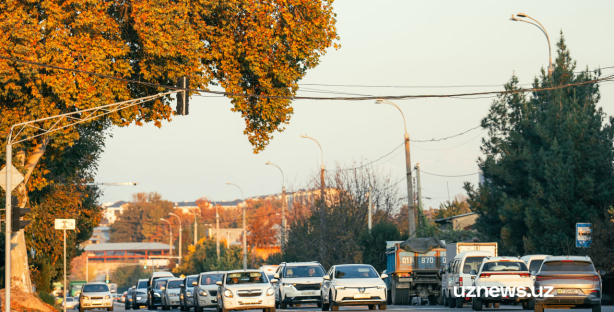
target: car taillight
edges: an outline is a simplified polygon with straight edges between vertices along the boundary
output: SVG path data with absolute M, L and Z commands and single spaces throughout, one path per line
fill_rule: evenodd
M 459 277 L 459 286 L 463 286 L 463 278 L 461 277 Z
M 561 262 L 573 262 L 573 260 L 561 260 Z
M 520 277 L 528 277 L 532 276 L 528 273 L 520 273 L 520 275 L 519 273 Z
M 482 273 L 481 275 L 480 273 L 480 278 L 488 278 L 492 275 L 489 273 Z
M 543 279 L 543 277 L 541 276 L 536 276 L 536 281 L 542 281 Z

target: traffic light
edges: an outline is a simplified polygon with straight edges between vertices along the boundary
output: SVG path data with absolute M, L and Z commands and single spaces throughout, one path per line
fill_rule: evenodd
M 12 232 L 17 232 L 26 227 L 32 221 L 26 220 L 20 220 L 20 218 L 25 216 L 26 214 L 30 212 L 31 208 L 18 208 L 18 200 L 16 197 L 12 197 L 11 202 L 12 203 L 11 208 L 11 228 Z
M 182 115 L 188 115 L 189 113 L 189 93 L 190 92 L 186 91 L 185 92 L 181 92 L 177 93 L 177 109 L 176 107 L 177 114 Z M 187 77 L 179 77 L 177 80 L 177 87 L 180 88 L 184 88 L 189 89 L 189 81 Z
M 106 283 L 108 284 L 110 282 L 109 277 L 109 275 L 106 275 L 105 280 Z

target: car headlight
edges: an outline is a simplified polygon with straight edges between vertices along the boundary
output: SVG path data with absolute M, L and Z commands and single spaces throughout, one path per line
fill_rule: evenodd
M 335 289 L 345 289 L 345 286 L 334 286 Z
M 154 293 L 154 296 L 159 297 L 160 297 L 160 294 L 158 293 Z
M 376 287 L 379 289 L 386 289 L 386 285 L 380 285 Z
M 187 292 L 186 295 L 188 297 L 192 297 L 192 293 L 191 292 Z
M 103 298 L 106 299 L 110 299 L 110 297 L 111 296 L 107 295 Z
M 202 296 L 207 296 L 207 292 L 204 290 L 202 290 L 198 293 Z
M 89 300 L 89 297 L 85 296 L 81 298 L 83 298 L 83 300 Z
M 142 299 L 142 297 L 138 297 L 135 299 L 140 300 Z
M 171 293 L 167 295 L 170 297 L 178 297 L 178 294 L 174 293 Z
M 232 298 L 233 297 L 233 293 L 229 290 L 225 290 L 224 292 L 224 296 L 228 298 Z
M 286 287 L 294 287 L 293 284 L 285 284 L 284 282 L 283 286 Z
M 269 288 L 266 293 L 267 296 L 271 296 L 274 295 L 274 291 L 273 288 Z

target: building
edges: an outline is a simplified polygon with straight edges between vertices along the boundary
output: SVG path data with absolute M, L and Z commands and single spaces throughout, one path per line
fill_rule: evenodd
M 113 224 L 122 213 L 123 215 L 123 211 L 125 208 L 129 203 L 130 202 L 123 201 L 120 201 L 116 202 L 109 202 L 102 205 L 102 206 L 104 210 L 104 219 L 106 219 L 109 225 Z
M 450 217 L 432 220 L 439 225 L 441 230 L 447 230 L 451 229 L 458 230 L 472 230 L 473 226 L 475 223 L 478 216 L 479 215 L 475 212 L 468 213 Z
M 108 242 L 110 238 L 110 227 L 108 226 L 100 226 L 94 228 L 93 231 L 92 235 L 88 241 L 84 242 L 84 245 L 103 244 Z

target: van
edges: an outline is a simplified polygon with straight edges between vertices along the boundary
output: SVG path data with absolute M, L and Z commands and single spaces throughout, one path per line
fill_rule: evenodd
M 478 271 L 485 257 L 495 257 L 494 253 L 489 251 L 466 251 L 460 253 L 455 256 L 447 268 L 450 272 L 446 275 L 450 277 L 448 281 L 447 299 L 451 308 L 462 308 L 465 302 L 470 303 L 471 298 L 457 297 L 455 296 L 454 287 L 472 286 L 473 282 L 471 274 L 472 270 Z
M 538 273 L 545 258 L 550 257 L 552 257 L 548 255 L 527 255 L 520 258 L 524 261 L 528 268 L 532 276 L 534 281 L 535 281 L 535 274 L 537 274 Z

